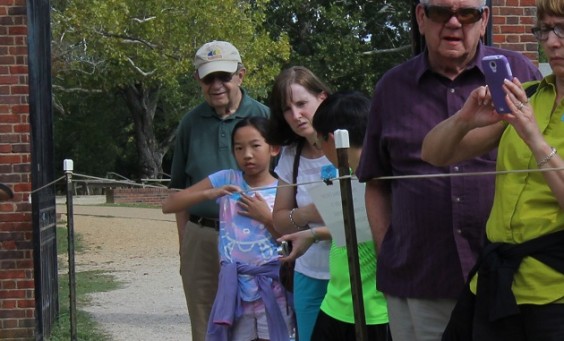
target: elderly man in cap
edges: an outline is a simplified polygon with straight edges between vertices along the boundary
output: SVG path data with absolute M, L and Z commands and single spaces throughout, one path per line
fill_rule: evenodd
M 202 46 L 197 52 L 194 59 L 195 77 L 201 87 L 205 102 L 194 108 L 183 117 L 178 127 L 171 171 L 172 175 L 170 187 L 179 189 L 188 187 L 220 169 L 238 168 L 231 151 L 231 136 L 234 126 L 242 119 L 251 116 L 269 117 L 269 108 L 248 96 L 241 87 L 246 72 L 237 49 L 230 43 L 222 41 L 212 41 Z M 180 270 L 192 328 L 193 341 L 204 341 L 210 312 L 217 290 L 219 267 L 219 260 L 217 247 L 219 223 L 218 219 L 219 207 L 213 200 L 191 207 L 189 211 L 177 214 L 176 218 L 180 245 Z

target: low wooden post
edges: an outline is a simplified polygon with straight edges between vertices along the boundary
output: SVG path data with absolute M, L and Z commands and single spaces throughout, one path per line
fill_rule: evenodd
M 339 179 L 341 194 L 345 233 L 347 253 L 351 286 L 351 290 L 355 322 L 355 330 L 356 340 L 361 341 L 367 341 L 367 331 L 363 300 L 362 283 L 358 252 L 358 247 L 356 233 L 356 228 L 351 181 L 351 177 Z M 336 130 L 334 133 L 338 161 L 339 177 L 351 174 L 348 158 L 348 149 L 350 148 L 348 130 Z

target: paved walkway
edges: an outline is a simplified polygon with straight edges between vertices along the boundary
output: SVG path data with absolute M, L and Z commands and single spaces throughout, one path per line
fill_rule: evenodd
M 76 254 L 77 272 L 88 270 L 101 270 L 111 275 L 124 284 L 122 288 L 108 292 L 95 293 L 87 306 L 78 308 L 89 312 L 108 334 L 112 341 L 182 341 L 191 340 L 190 326 L 179 273 L 178 240 L 173 214 L 165 215 L 158 209 L 99 205 L 105 203 L 105 196 L 90 196 L 88 197 L 73 197 L 73 219 L 75 232 L 86 246 L 86 250 Z M 66 221 L 66 197 L 59 197 L 57 201 L 57 211 Z

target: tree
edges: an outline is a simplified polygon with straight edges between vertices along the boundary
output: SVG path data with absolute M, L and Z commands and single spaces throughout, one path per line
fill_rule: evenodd
M 198 47 L 211 40 L 228 40 L 238 47 L 249 70 L 246 86 L 253 95 L 265 97 L 272 79 L 278 73 L 280 66 L 289 56 L 289 45 L 285 34 L 279 34 L 273 40 L 262 25 L 266 0 L 247 1 L 239 0 L 206 1 L 202 0 L 59 0 L 53 2 L 52 23 L 55 102 L 58 114 L 68 113 L 64 94 L 69 92 L 81 95 L 99 93 L 109 96 L 118 95 L 123 99 L 130 115 L 139 164 L 139 177 L 161 177 L 163 157 L 171 145 L 179 118 L 186 111 L 200 101 L 200 91 L 191 79 L 194 70 L 190 63 Z
M 304 1 L 298 0 L 273 0 L 268 4 L 266 28 L 275 38 L 286 33 L 293 48 L 289 64 L 307 66 L 335 89 L 355 89 L 370 94 L 377 80 L 388 69 L 407 59 L 411 54 L 411 14 L 410 10 L 413 0 L 343 0 L 339 1 L 317 0 Z

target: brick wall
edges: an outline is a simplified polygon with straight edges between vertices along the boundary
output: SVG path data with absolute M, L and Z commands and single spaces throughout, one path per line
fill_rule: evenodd
M 15 194 L 14 200 L 0 203 L 0 340 L 30 340 L 34 339 L 35 321 L 35 300 L 33 271 L 31 206 L 27 201 L 31 187 L 30 172 L 30 134 L 28 100 L 28 85 L 26 5 L 26 0 L 0 0 L 0 181 L 11 187 Z
M 161 189 L 155 188 L 114 188 L 106 190 L 106 202 L 120 204 L 118 203 L 133 204 L 145 204 L 160 207 L 163 200 L 173 191 L 165 188 Z
M 538 63 L 538 45 L 530 30 L 536 21 L 536 13 L 535 0 L 492 0 L 492 21 L 493 44 L 498 47 L 521 52 L 535 63 Z

